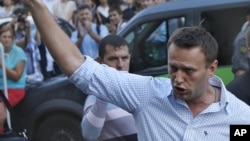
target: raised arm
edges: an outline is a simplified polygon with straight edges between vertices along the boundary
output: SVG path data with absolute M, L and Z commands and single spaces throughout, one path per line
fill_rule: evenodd
M 37 27 L 40 32 L 42 38 L 45 42 L 49 51 L 56 62 L 64 73 L 69 76 L 85 61 L 84 57 L 82 55 L 75 45 L 73 44 L 69 38 L 62 30 L 57 24 L 53 17 L 52 17 L 44 3 L 40 0 L 23 0 L 23 1 L 27 8 L 29 8 L 35 23 Z

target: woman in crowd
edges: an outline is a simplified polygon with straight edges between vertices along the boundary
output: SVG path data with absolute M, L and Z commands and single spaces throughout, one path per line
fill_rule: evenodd
M 15 35 L 14 34 L 14 30 L 11 26 L 7 25 L 3 25 L 5 26 L 0 27 L 0 41 L 2 44 L 4 49 L 5 65 L 5 69 L 2 65 L 2 61 L 0 61 L 0 91 L 1 89 L 3 92 L 4 87 L 3 82 L 3 74 L 2 72 L 4 68 L 6 72 L 8 92 L 8 98 L 11 105 L 14 106 L 17 104 L 24 98 L 25 94 L 26 74 L 26 56 L 22 48 L 15 45 L 14 42 Z M 0 133 L 4 133 L 4 127 L 3 127 L 6 120 L 6 110 L 3 102 L 1 98 L 0 99 Z

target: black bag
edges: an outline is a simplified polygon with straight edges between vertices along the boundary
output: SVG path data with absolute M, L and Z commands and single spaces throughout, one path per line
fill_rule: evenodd
M 8 130 L 3 133 L 5 134 L 0 134 L 0 141 L 28 141 L 27 138 L 20 135 L 17 135 L 17 134 L 14 130 L 10 129 L 6 129 Z
M 24 131 L 20 133 L 16 133 L 14 130 L 9 127 L 7 123 L 6 122 L 5 132 L 2 134 L 0 134 L 0 141 L 28 141 L 28 139 L 25 133 L 26 131 L 25 129 Z M 16 115 L 15 114 L 15 110 L 14 112 L 13 109 L 10 104 L 9 102 L 1 90 L 0 91 L 0 96 L 4 102 L 6 107 L 7 107 L 12 116 Z M 16 118 L 18 118 L 17 116 Z

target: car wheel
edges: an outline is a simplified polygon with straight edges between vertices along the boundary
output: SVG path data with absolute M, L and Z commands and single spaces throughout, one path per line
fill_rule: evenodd
M 35 141 L 84 141 L 84 140 L 81 133 L 80 124 L 80 120 L 72 116 L 63 114 L 60 114 L 56 115 L 50 116 L 41 122 L 37 130 L 35 138 Z

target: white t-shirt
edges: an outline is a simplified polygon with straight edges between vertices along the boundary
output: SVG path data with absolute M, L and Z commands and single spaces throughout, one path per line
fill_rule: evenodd
M 54 3 L 58 2 L 60 0 L 43 0 L 43 1 L 52 15 L 54 14 L 53 11 L 53 7 Z
M 13 5 L 9 11 L 8 10 L 7 12 L 5 7 L 1 7 L 0 5 L 0 18 L 4 18 L 11 17 L 14 9 L 14 7 Z
M 58 2 L 54 3 L 53 7 L 54 15 L 59 17 L 65 20 L 70 21 L 72 20 L 70 19 L 66 19 L 68 18 L 68 14 L 76 10 L 77 8 L 76 3 L 74 1 L 70 0 L 69 0 L 66 2 L 56 1 Z
M 109 6 L 104 7 L 100 6 L 98 6 L 97 9 L 97 11 L 103 15 L 104 17 L 108 18 L 109 16 Z

